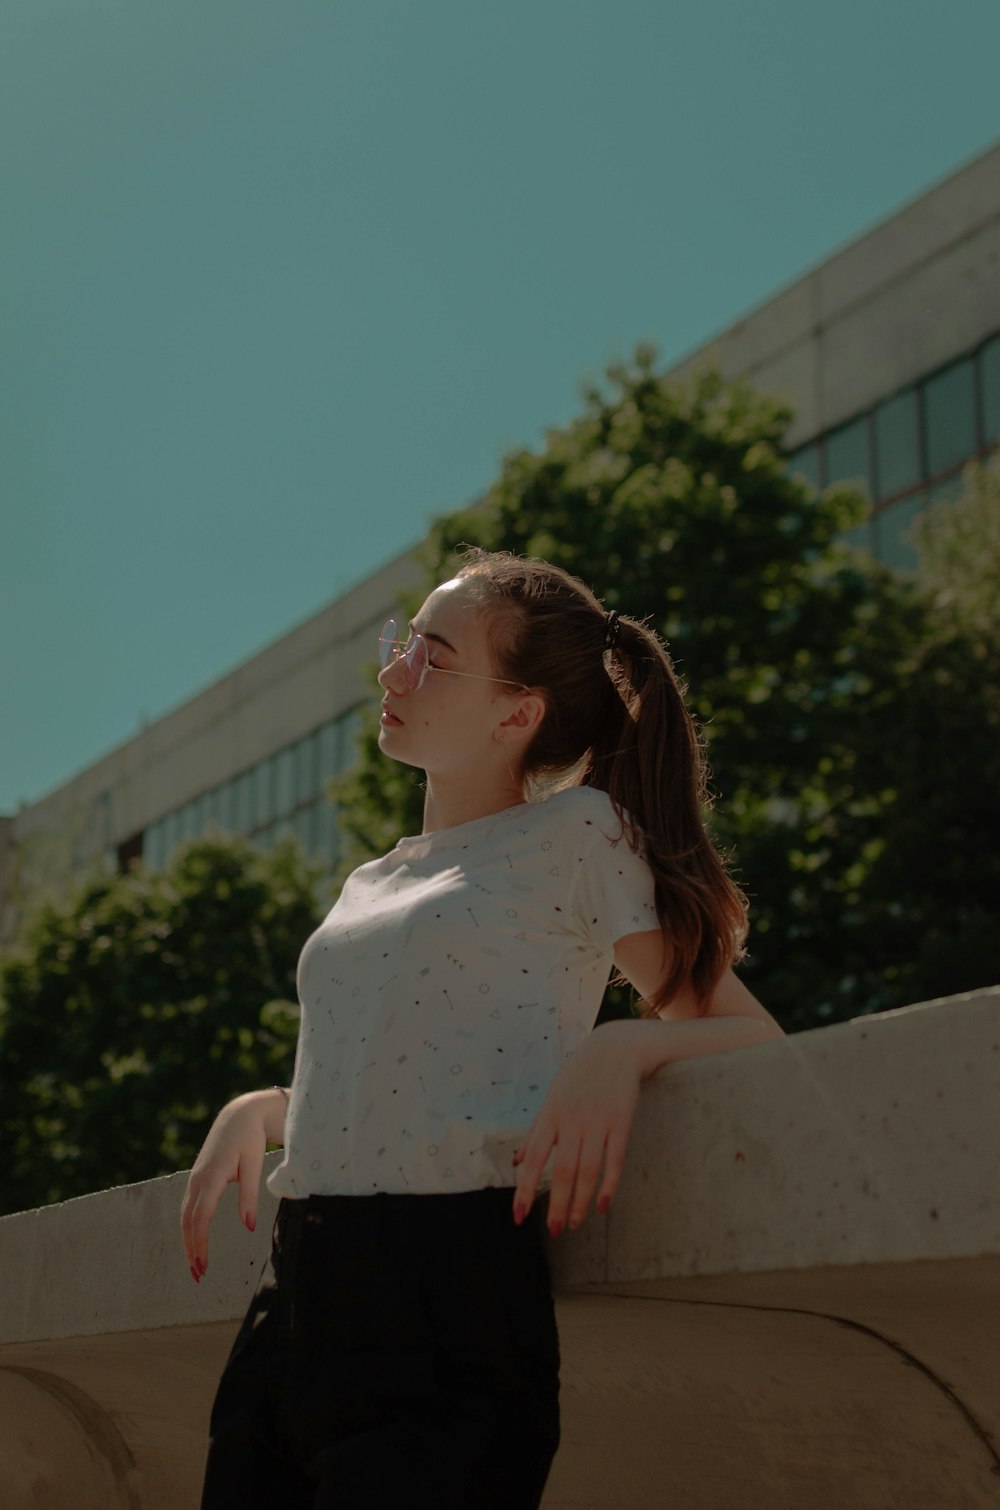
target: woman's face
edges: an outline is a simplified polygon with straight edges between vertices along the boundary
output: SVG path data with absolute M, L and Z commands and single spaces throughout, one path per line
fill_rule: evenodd
M 430 665 L 421 688 L 409 689 L 402 666 L 394 661 L 380 671 L 378 680 L 384 692 L 379 747 L 390 757 L 434 773 L 465 774 L 498 754 L 493 732 L 513 711 L 519 698 L 516 686 L 487 679 L 496 675 L 487 648 L 484 615 L 461 577 L 442 584 L 428 596 L 409 627 L 426 638 Z M 406 639 L 407 629 L 399 628 L 400 639 Z M 466 674 L 447 676 L 448 671 Z

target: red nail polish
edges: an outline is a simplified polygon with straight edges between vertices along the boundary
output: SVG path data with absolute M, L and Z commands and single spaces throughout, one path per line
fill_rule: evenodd
M 557 1238 L 563 1229 L 564 1223 L 560 1220 L 551 1224 L 549 1229 L 552 1237 Z
M 598 1203 L 598 1211 L 602 1214 L 606 1213 L 610 1205 L 611 1198 L 608 1194 L 601 1197 Z
M 515 1206 L 514 1213 L 514 1220 L 516 1225 L 521 1225 L 524 1219 L 526 1209 L 523 1203 L 519 1203 Z

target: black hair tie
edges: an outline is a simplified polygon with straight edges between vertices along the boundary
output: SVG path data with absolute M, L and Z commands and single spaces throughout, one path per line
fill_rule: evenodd
M 606 621 L 606 631 L 604 645 L 604 649 L 615 649 L 620 638 L 621 624 L 618 612 L 613 610 L 608 613 Z

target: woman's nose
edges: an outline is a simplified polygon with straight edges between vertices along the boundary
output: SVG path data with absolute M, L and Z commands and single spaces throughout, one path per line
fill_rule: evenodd
M 387 665 L 380 670 L 377 679 L 380 686 L 397 694 L 409 690 L 402 659 L 402 657 L 394 657 Z

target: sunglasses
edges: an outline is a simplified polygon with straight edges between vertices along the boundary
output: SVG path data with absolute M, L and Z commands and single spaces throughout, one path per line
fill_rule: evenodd
M 402 662 L 407 685 L 411 691 L 421 688 L 429 669 L 444 674 L 498 682 L 528 690 L 524 684 L 505 679 L 455 671 L 430 664 L 428 644 L 420 633 L 411 633 L 405 644 L 398 639 L 396 620 L 389 618 L 379 636 L 379 659 L 383 669 L 395 662 Z

